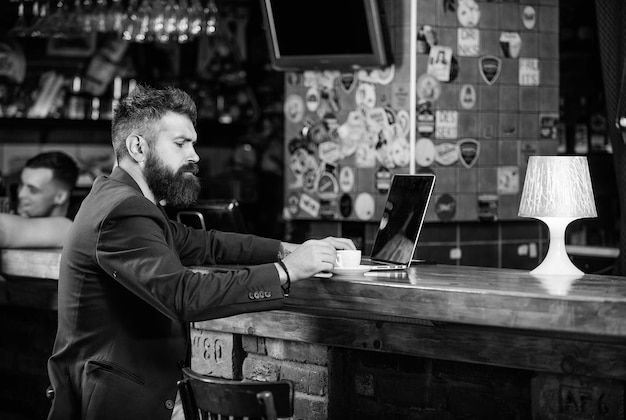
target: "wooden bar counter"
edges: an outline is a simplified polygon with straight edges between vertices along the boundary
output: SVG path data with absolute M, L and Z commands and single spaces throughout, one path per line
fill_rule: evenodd
M 587 275 L 573 280 L 558 276 L 538 278 L 519 270 L 437 265 L 418 265 L 408 271 L 308 279 L 294 284 L 284 309 L 195 323 L 192 329 L 192 368 L 218 376 L 253 379 L 289 378 L 296 382 L 297 395 L 296 414 L 306 418 L 494 418 L 624 418 L 624 381 L 626 377 L 626 277 Z M 20 277 L 55 279 L 58 268 L 58 250 L 2 250 L 2 271 L 12 282 L 21 282 Z

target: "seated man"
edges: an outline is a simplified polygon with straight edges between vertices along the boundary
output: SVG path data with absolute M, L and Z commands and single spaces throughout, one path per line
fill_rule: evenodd
M 72 158 L 61 152 L 46 152 L 38 155 L 28 160 L 21 173 L 18 197 L 17 215 L 9 214 L 0 214 L 0 248 L 51 248 L 62 247 L 67 232 L 72 222 L 67 216 L 71 192 L 76 182 L 78 175 L 78 167 Z

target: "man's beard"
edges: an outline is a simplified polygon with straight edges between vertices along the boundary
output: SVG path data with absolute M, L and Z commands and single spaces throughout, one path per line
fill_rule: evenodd
M 187 207 L 196 202 L 201 188 L 199 179 L 195 176 L 198 172 L 198 165 L 194 163 L 185 164 L 176 172 L 167 167 L 161 159 L 153 153 L 150 153 L 146 162 L 144 173 L 148 185 L 158 201 L 165 199 L 168 204 L 174 207 Z

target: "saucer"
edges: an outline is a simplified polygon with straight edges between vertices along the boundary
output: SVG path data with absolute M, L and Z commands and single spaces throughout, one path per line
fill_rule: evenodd
M 371 266 L 361 265 L 353 267 L 334 267 L 332 270 L 333 273 L 339 275 L 354 275 L 363 274 L 371 270 L 372 268 Z

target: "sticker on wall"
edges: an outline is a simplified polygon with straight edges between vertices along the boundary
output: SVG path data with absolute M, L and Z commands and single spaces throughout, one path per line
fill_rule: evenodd
M 322 143 L 318 147 L 318 156 L 320 160 L 331 163 L 335 163 L 343 157 L 342 155 L 341 146 L 337 143 L 333 141 L 327 141 Z
M 540 79 L 539 60 L 535 58 L 519 58 L 519 84 L 522 86 L 540 86 Z
M 455 216 L 457 207 L 455 199 L 449 194 L 442 194 L 437 200 L 435 204 L 435 212 L 439 220 L 444 221 L 448 221 L 452 220 Z
M 321 99 L 319 89 L 312 87 L 307 90 L 305 97 L 306 99 L 306 106 L 309 111 L 314 112 L 317 110 L 320 105 Z
M 460 104 L 463 109 L 472 109 L 475 107 L 477 100 L 477 96 L 476 91 L 474 86 L 470 84 L 465 84 L 461 86 L 459 93 L 459 98 Z
M 338 182 L 336 178 L 333 174 L 328 172 L 325 172 L 320 175 L 318 183 L 318 196 L 322 199 L 328 200 L 336 198 L 339 192 Z
M 409 143 L 407 139 L 403 137 L 396 137 L 392 142 L 391 147 L 392 159 L 396 167 L 405 167 L 409 165 L 410 157 L 410 147 Z
M 458 111 L 454 110 L 437 110 L 435 113 L 435 137 L 438 139 L 456 139 L 458 136 Z
M 457 17 L 459 22 L 463 27 L 472 28 L 476 27 L 480 19 L 481 14 L 479 5 L 477 4 L 475 0 L 459 0 L 457 11 Z
M 361 220 L 370 220 L 374 216 L 375 208 L 375 203 L 374 199 L 371 194 L 363 192 L 358 195 L 354 203 L 354 212 L 357 218 Z
M 452 53 L 452 48 L 443 46 L 433 46 L 430 51 L 428 60 L 427 73 L 433 75 L 440 81 L 445 82 L 449 82 L 451 79 Z
M 556 113 L 547 113 L 539 115 L 540 125 L 540 138 L 547 139 L 556 140 L 558 136 L 557 129 L 559 121 L 559 115 Z
M 339 173 L 339 186 L 342 192 L 348 192 L 352 191 L 355 183 L 355 174 L 353 168 L 348 166 L 343 166 Z
M 396 111 L 392 108 L 390 106 L 386 106 L 383 108 L 387 118 L 387 126 L 391 126 L 396 123 L 397 117 Z
M 337 214 L 338 204 L 336 199 L 321 199 L 320 204 L 319 217 L 322 219 L 335 219 Z
M 535 27 L 537 18 L 535 9 L 531 6 L 526 5 L 523 9 L 522 14 L 522 20 L 523 24 L 526 29 L 531 30 Z
M 392 92 L 391 93 L 391 106 L 396 109 L 409 109 L 409 89 L 407 85 L 404 85 L 395 83 L 391 85 Z
M 347 94 L 351 93 L 357 85 L 357 80 L 356 76 L 354 72 L 342 72 L 338 78 L 340 88 Z
M 299 201 L 300 201 L 299 197 L 295 194 L 291 194 L 288 198 L 287 203 L 287 208 L 289 212 L 291 215 L 295 215 L 298 213 L 299 207 Z
M 498 181 L 497 188 L 498 194 L 505 195 L 513 195 L 519 193 L 519 168 L 516 166 L 503 166 L 497 168 L 497 173 Z
M 374 82 L 383 85 L 387 85 L 393 81 L 395 74 L 395 66 L 396 65 L 392 64 L 386 67 L 378 69 L 378 68 L 371 71 L 371 77 L 376 81 Z
M 448 142 L 444 142 L 435 146 L 436 153 L 435 160 L 437 163 L 443 166 L 449 166 L 455 163 L 458 159 L 459 154 L 456 145 Z
M 313 169 L 309 169 L 304 173 L 303 178 L 303 190 L 309 193 L 313 193 L 316 191 L 318 176 L 318 171 Z
M 285 101 L 284 110 L 285 118 L 286 116 L 287 120 L 293 123 L 300 123 L 302 120 L 304 115 L 305 109 L 304 101 L 301 96 L 294 94 L 289 94 Z
M 440 96 L 441 92 L 441 85 L 438 79 L 434 76 L 430 74 L 426 73 L 420 76 L 417 81 L 416 86 L 416 90 L 418 98 L 422 100 L 432 101 L 433 102 L 437 100 Z
M 340 199 L 339 204 L 340 214 L 345 218 L 347 218 L 351 216 L 353 206 L 352 203 L 352 199 L 350 195 L 348 194 L 343 194 Z
M 316 121 L 313 125 L 309 127 L 306 133 L 308 140 L 316 144 L 320 144 L 330 140 L 330 135 L 327 127 L 324 121 Z
M 501 70 L 501 59 L 495 56 L 490 55 L 480 57 L 478 61 L 479 71 L 484 81 L 489 85 L 493 85 L 498 78 L 500 74 Z
M 479 220 L 484 221 L 497 221 L 498 205 L 498 196 L 495 194 L 482 194 L 478 196 L 478 216 Z
M 410 130 L 410 116 L 407 110 L 402 109 L 397 112 L 396 117 L 397 121 L 397 125 L 400 129 L 400 134 L 404 137 L 408 137 Z
M 375 166 L 376 160 L 376 152 L 373 146 L 364 142 L 358 143 L 355 155 L 355 163 L 356 167 L 365 168 L 370 168 Z
M 375 184 L 377 191 L 382 194 L 386 194 L 389 190 L 392 178 L 392 174 L 390 170 L 385 167 L 381 167 L 376 171 L 375 178 Z
M 430 136 L 434 133 L 435 129 L 435 119 L 434 114 L 432 108 L 432 102 L 425 100 L 421 100 L 418 102 L 417 115 L 417 129 L 419 134 L 423 136 Z
M 480 144 L 476 139 L 466 138 L 461 140 L 457 143 L 458 153 L 462 164 L 468 169 L 474 166 L 478 159 L 480 152 Z
M 500 42 L 500 46 L 504 56 L 508 58 L 518 58 L 520 54 L 522 45 L 522 40 L 519 33 L 513 32 L 503 32 L 500 37 L 499 42 Z
M 286 80 L 288 85 L 291 86 L 296 86 L 302 83 L 303 79 L 302 78 L 302 74 L 299 72 L 287 72 L 286 75 Z
M 415 145 L 415 160 L 418 165 L 422 167 L 429 167 L 434 162 L 437 153 L 434 144 L 432 140 L 428 138 L 420 138 Z
M 459 56 L 465 56 L 476 57 L 480 55 L 480 31 L 475 28 L 458 28 L 457 33 L 457 52 Z
M 366 110 L 366 123 L 369 128 L 371 132 L 377 133 L 389 126 L 387 114 L 384 108 L 380 107 L 374 107 Z
M 432 26 L 428 25 L 424 25 L 418 28 L 416 40 L 417 40 L 416 48 L 418 54 L 428 54 L 432 46 L 437 45 L 437 35 Z
M 374 85 L 367 83 L 360 83 L 356 90 L 356 94 L 355 98 L 357 106 L 360 106 L 368 108 L 373 108 L 376 103 L 376 91 Z
M 304 193 L 302 193 L 300 197 L 299 204 L 299 208 L 311 216 L 316 218 L 319 215 L 320 203 L 316 200 L 310 196 Z

